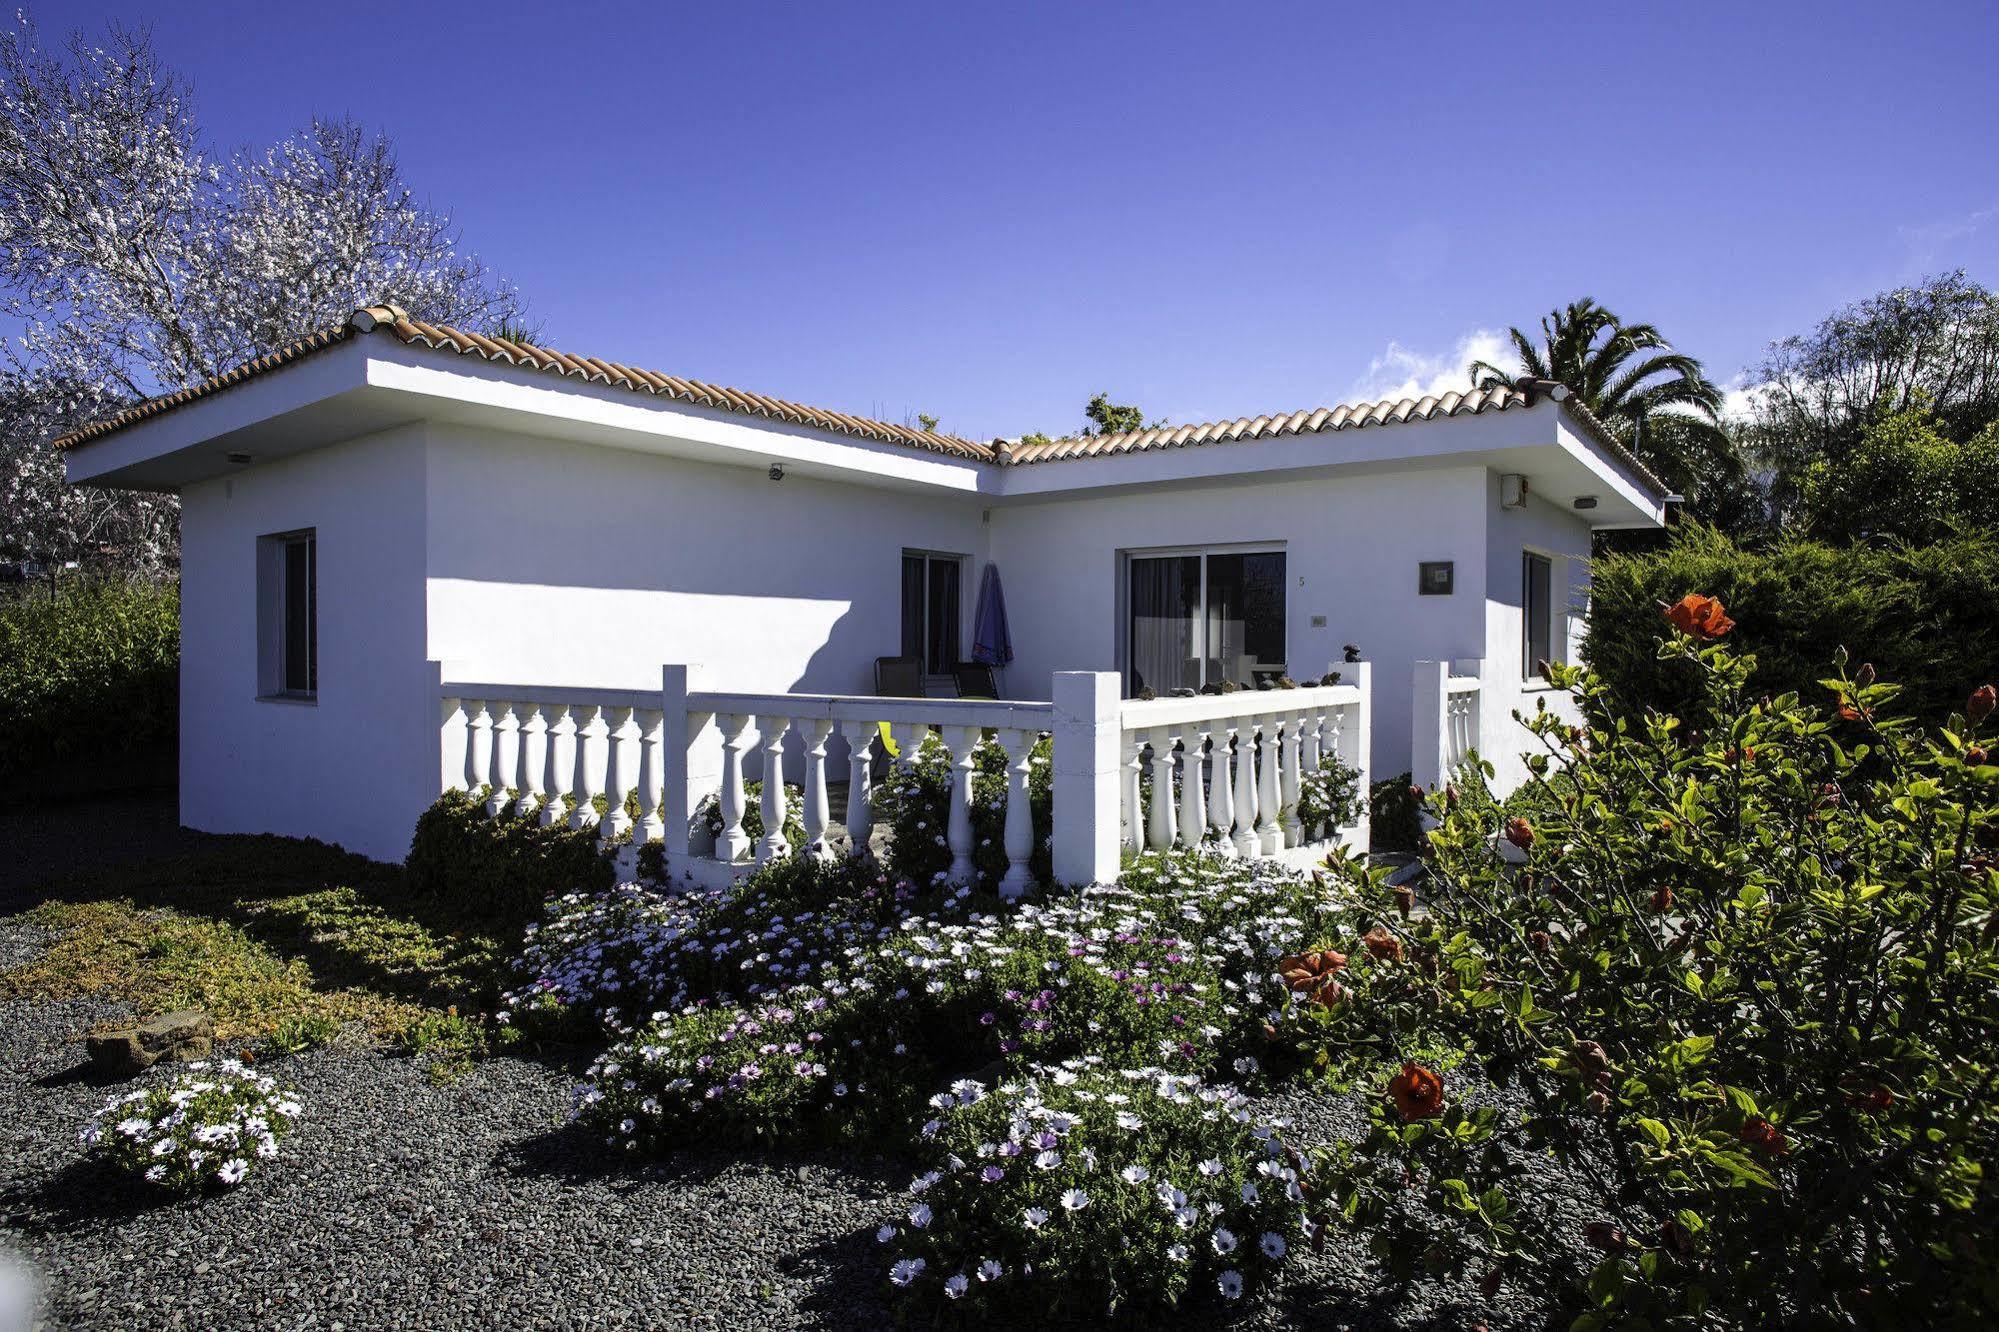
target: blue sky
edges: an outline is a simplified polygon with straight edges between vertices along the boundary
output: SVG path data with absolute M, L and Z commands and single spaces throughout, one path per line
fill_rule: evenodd
M 925 410 L 970 437 L 1073 429 L 1095 390 L 1179 422 L 1296 409 L 1453 379 L 1486 334 L 1585 294 L 1661 329 L 1727 383 L 1774 338 L 1805 329 L 1839 304 L 1947 267 L 1999 284 L 1999 9 L 1988 5 L 1415 6 L 659 4 L 100 4 L 32 5 L 46 39 L 75 24 L 149 20 L 164 57 L 193 83 L 206 132 L 223 148 L 269 142 L 317 113 L 350 114 L 390 133 L 418 190 L 455 214 L 468 245 L 524 289 L 551 345 L 894 420 Z

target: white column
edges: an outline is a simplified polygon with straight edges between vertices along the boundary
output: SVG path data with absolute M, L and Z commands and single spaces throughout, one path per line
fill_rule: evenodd
M 1052 678 L 1053 722 L 1053 877 L 1058 884 L 1083 885 L 1114 880 L 1119 866 L 1118 784 L 1120 728 L 1119 676 L 1111 672 L 1057 672 Z
M 578 830 L 595 827 L 600 817 L 595 808 L 595 798 L 602 793 L 601 776 L 602 769 L 597 760 L 603 737 L 607 732 L 602 705 L 587 704 L 577 707 L 578 720 L 574 751 L 574 773 L 570 789 L 575 802 L 570 814 L 570 825 Z
M 441 697 L 440 702 L 440 793 L 460 786 L 469 760 L 469 719 L 461 700 L 454 697 Z
M 1418 661 L 1413 666 L 1412 688 L 1411 781 L 1428 792 L 1441 788 L 1449 768 L 1448 748 L 1449 738 L 1447 721 L 1449 664 L 1445 661 Z
M 1035 741 L 1035 733 L 1016 729 L 1003 729 L 998 732 L 998 742 L 1006 755 L 1008 776 L 1003 841 L 1009 865 L 998 886 L 1001 897 L 1012 900 L 1023 894 L 1032 881 L 1033 830 L 1029 791 L 1032 753 Z
M 950 882 L 961 884 L 972 882 L 976 875 L 972 854 L 973 834 L 971 816 L 972 782 L 976 761 L 973 751 L 981 735 L 977 727 L 951 726 L 942 729 L 943 741 L 952 756 L 952 793 L 946 835 L 952 858 L 948 876 Z
M 1346 843 L 1350 849 L 1363 853 L 1368 850 L 1370 837 L 1370 795 L 1372 775 L 1372 681 L 1371 662 L 1354 663 L 1351 674 L 1359 695 L 1357 703 L 1353 706 L 1351 727 L 1342 737 L 1342 742 L 1349 747 L 1341 752 L 1342 760 L 1358 772 L 1358 788 L 1360 796 L 1360 814 L 1356 825 L 1348 835 Z
M 468 713 L 468 742 L 464 778 L 466 793 L 476 799 L 489 780 L 492 749 L 492 716 L 484 700 L 468 700 L 466 706 Z
M 1304 713 L 1292 713 L 1283 718 L 1284 729 L 1280 748 L 1283 764 L 1281 775 L 1281 827 L 1284 845 L 1296 847 L 1304 841 L 1302 825 L 1297 809 L 1301 792 L 1301 736 L 1305 723 Z
M 1283 847 L 1279 777 L 1281 738 L 1281 727 L 1276 715 L 1266 715 L 1258 719 L 1261 729 L 1259 748 L 1257 841 L 1263 856 L 1275 856 Z
M 849 748 L 849 786 L 846 825 L 852 854 L 869 855 L 873 829 L 871 753 L 878 733 L 878 723 L 846 720 L 839 729 Z
M 1178 832 L 1182 844 L 1190 849 L 1200 846 L 1205 822 L 1205 801 L 1203 780 L 1204 743 L 1207 731 L 1196 729 L 1188 732 L 1183 738 L 1185 747 L 1180 761 L 1181 777 L 1181 801 Z
M 1152 849 L 1164 852 L 1172 849 L 1175 839 L 1175 795 L 1173 778 L 1176 765 L 1173 734 L 1165 728 L 1156 728 L 1150 731 L 1152 791 L 1151 805 L 1148 815 L 1147 840 Z
M 544 776 L 545 800 L 539 815 L 539 822 L 545 827 L 564 821 L 567 816 L 564 799 L 570 791 L 570 784 L 574 776 L 577 729 L 574 710 L 567 704 L 549 704 L 542 709 L 553 717 L 548 727 Z
M 1234 831 L 1232 840 L 1236 850 L 1242 857 L 1255 857 L 1259 852 L 1259 840 L 1256 832 L 1259 784 L 1257 778 L 1257 765 L 1259 758 L 1255 741 L 1256 720 L 1252 718 L 1239 718 L 1236 734 L 1236 764 L 1234 796 Z
M 1142 775 L 1145 744 L 1145 732 L 1133 730 L 1124 739 L 1124 845 L 1135 854 L 1145 850 L 1147 838 L 1142 799 Z
M 762 796 L 761 809 L 765 833 L 757 849 L 757 862 L 761 864 L 788 856 L 793 849 L 784 832 L 786 805 L 783 775 L 783 743 L 792 723 L 788 716 L 759 715 L 757 719 L 759 742 L 763 752 Z
M 751 849 L 750 841 L 743 827 L 743 818 L 746 808 L 743 778 L 742 752 L 746 745 L 746 734 L 753 718 L 746 714 L 726 714 L 717 718 L 723 739 L 723 767 L 719 803 L 724 826 L 717 843 L 718 858 L 734 863 L 747 859 Z
M 1214 723 L 1213 738 L 1213 766 L 1209 789 L 1208 826 L 1218 835 L 1213 845 L 1216 852 L 1225 857 L 1235 857 L 1237 850 L 1232 834 L 1234 820 L 1233 777 L 1231 766 L 1232 744 L 1236 729 L 1225 720 Z
M 665 852 L 670 872 L 679 872 L 688 856 L 709 857 L 715 854 L 716 840 L 700 813 L 708 798 L 721 792 L 725 754 L 724 738 L 713 713 L 694 706 L 689 697 L 705 684 L 704 670 L 699 664 L 663 664 L 662 668 L 660 761 L 661 811 Z
M 633 744 L 638 735 L 632 721 L 636 709 L 621 706 L 610 710 L 609 726 L 606 740 L 605 789 L 607 807 L 602 833 L 607 840 L 621 836 L 635 825 L 626 805 L 627 797 L 634 785 L 635 771 Z
M 826 777 L 826 746 L 834 725 L 828 719 L 808 719 L 804 727 L 805 780 L 803 804 L 803 824 L 806 837 L 806 854 L 821 860 L 834 859 L 836 852 L 828 835 L 829 811 Z
M 510 802 L 509 788 L 513 786 L 518 769 L 520 742 L 520 721 L 513 701 L 500 701 L 493 705 L 494 710 L 491 773 L 489 781 L 492 788 L 486 804 L 487 816 L 497 818 Z
M 639 847 L 663 838 L 665 825 L 661 812 L 662 794 L 660 752 L 662 741 L 662 713 L 654 709 L 639 709 L 635 714 L 639 755 L 636 786 L 639 814 L 634 830 L 633 843 Z
M 522 818 L 532 817 L 541 803 L 546 760 L 548 723 L 540 706 L 530 702 L 519 704 L 517 710 L 520 720 L 516 785 L 519 795 L 515 808 L 516 816 Z

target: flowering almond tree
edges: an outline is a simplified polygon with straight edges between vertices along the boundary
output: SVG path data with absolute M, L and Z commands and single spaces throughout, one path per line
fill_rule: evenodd
M 1587 724 L 1575 728 L 1544 710 L 1524 720 L 1542 745 L 1529 787 L 1500 810 L 1468 780 L 1436 797 L 1426 911 L 1364 872 L 1348 871 L 1364 900 L 1331 941 L 1391 934 L 1404 946 L 1350 952 L 1340 1002 L 1307 1010 L 1318 1033 L 1306 1043 L 1332 1075 L 1380 1089 L 1369 1138 L 1326 1150 L 1313 1179 L 1326 1213 L 1369 1233 L 1394 1268 L 1467 1271 L 1492 1291 L 1507 1281 L 1557 1293 L 1575 1329 L 1737 1326 L 1989 1326 L 1999 1319 L 1999 1189 L 1999 771 L 1991 752 L 1993 688 L 1968 688 L 1964 712 L 1934 734 L 1893 716 L 1894 687 L 1840 660 L 1815 697 L 1753 697 L 1744 686 L 1754 662 L 1725 645 L 1732 622 L 1716 599 L 1694 596 L 1664 608 L 1662 656 L 1702 681 L 1707 705 L 1696 714 L 1626 720 L 1587 672 L 1554 666 L 1550 675 L 1577 696 Z M 1586 1202 L 1559 1198 L 1525 1172 L 1535 1155 L 1562 1156 L 1593 1182 Z M 1493 1082 L 1524 1107 L 1502 1113 L 1480 1089 Z
M 177 505 L 169 498 L 68 489 L 50 441 L 65 430 L 142 398 L 184 387 L 341 318 L 360 304 L 387 299 L 432 320 L 489 328 L 520 318 L 519 297 L 473 257 L 458 252 L 450 218 L 418 207 L 387 140 L 346 121 L 321 120 L 265 151 L 218 158 L 204 146 L 186 85 L 164 68 L 146 35 L 113 28 L 101 46 L 78 34 L 51 52 L 26 19 L 0 33 L 0 307 L 17 329 L 0 365 L 0 557 L 97 558 L 152 571 L 175 561 Z

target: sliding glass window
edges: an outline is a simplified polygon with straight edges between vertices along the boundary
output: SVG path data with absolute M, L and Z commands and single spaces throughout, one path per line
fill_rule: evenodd
M 1127 557 L 1127 686 L 1132 695 L 1149 688 L 1160 696 L 1227 680 L 1251 684 L 1286 672 L 1285 553 L 1281 551 L 1204 551 Z

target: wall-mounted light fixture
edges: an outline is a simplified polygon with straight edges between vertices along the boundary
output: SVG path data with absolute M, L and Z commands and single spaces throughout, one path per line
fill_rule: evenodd
M 230 452 L 226 456 L 228 462 L 234 465 L 249 465 L 253 460 L 252 455 L 246 452 Z
M 1578 510 L 1590 510 L 1596 508 L 1598 504 L 1598 497 L 1593 496 L 1576 496 L 1573 501 L 1573 507 Z
M 769 479 L 774 482 L 783 481 L 785 473 L 781 465 L 773 463 L 770 467 L 768 473 Z

